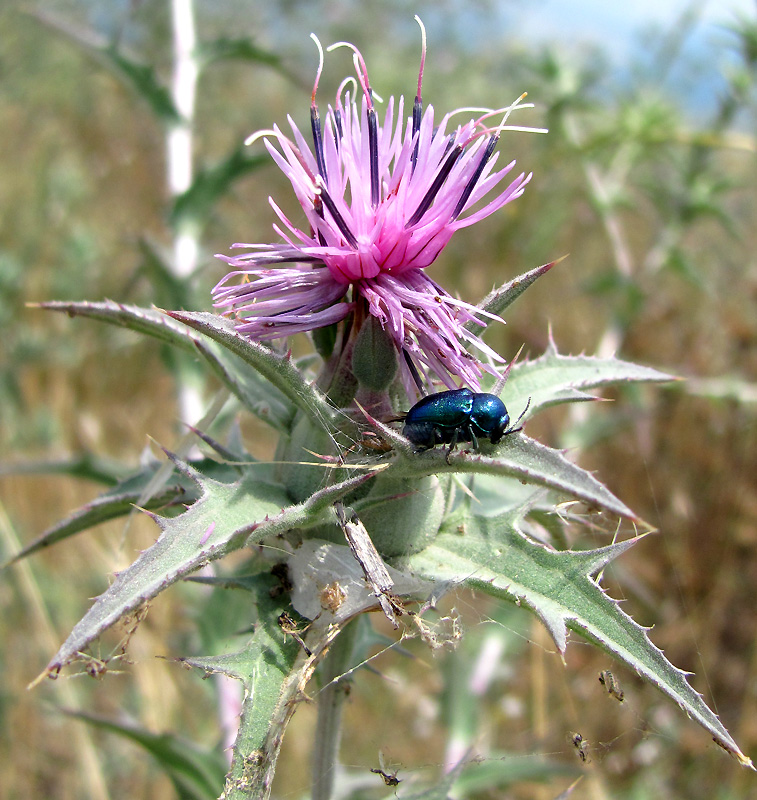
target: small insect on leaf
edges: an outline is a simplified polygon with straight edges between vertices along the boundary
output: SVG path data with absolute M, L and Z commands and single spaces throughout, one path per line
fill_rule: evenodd
M 336 580 L 322 588 L 319 596 L 321 607 L 330 611 L 335 615 L 347 596 L 346 592 Z
M 312 656 L 312 652 L 301 637 L 300 633 L 305 631 L 299 631 L 295 621 L 288 612 L 284 611 L 278 618 L 278 625 L 285 634 L 290 635 L 299 643 L 308 657 Z
M 624 693 L 617 678 L 608 670 L 605 670 L 599 673 L 599 681 L 607 690 L 609 694 L 620 702 L 623 702 L 624 698 Z
M 571 732 L 569 735 L 571 742 L 576 749 L 578 756 L 582 762 L 586 763 L 588 759 L 588 743 L 579 732 Z

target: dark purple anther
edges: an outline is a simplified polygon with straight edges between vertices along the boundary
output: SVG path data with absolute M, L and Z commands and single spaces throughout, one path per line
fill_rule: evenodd
M 469 180 L 451 216 L 451 220 L 456 219 L 462 212 L 475 186 L 479 180 L 487 162 L 488 162 L 492 155 L 499 139 L 499 135 L 494 135 L 488 140 L 481 158 L 473 174 Z
M 416 210 L 406 224 L 405 228 L 411 227 L 419 221 L 430 207 L 433 201 L 439 192 L 454 165 L 464 150 L 463 146 L 457 145 L 452 150 L 436 176 L 426 194 Z
M 310 110 L 311 126 L 314 144 L 314 152 L 319 173 L 323 178 L 327 182 L 327 176 L 324 157 L 320 118 L 317 106 L 313 103 Z
M 380 199 L 379 172 L 378 135 L 378 127 L 375 109 L 371 107 L 367 110 L 369 152 L 370 166 L 371 202 L 374 209 L 378 206 Z

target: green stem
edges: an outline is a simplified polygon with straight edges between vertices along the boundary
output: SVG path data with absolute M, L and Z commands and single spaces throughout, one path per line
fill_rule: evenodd
M 341 735 L 342 706 L 347 693 L 347 678 L 342 678 L 350 667 L 358 626 L 354 620 L 336 639 L 324 663 L 323 676 L 323 687 L 318 696 L 318 714 L 313 755 L 312 782 L 312 800 L 331 800 Z

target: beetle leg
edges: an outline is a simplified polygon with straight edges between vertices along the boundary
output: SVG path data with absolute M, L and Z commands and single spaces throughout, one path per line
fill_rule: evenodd
M 475 451 L 479 451 L 479 443 L 472 426 L 469 426 L 469 431 L 471 438 L 472 444 Z
M 445 459 L 448 465 L 452 465 L 449 459 L 451 452 L 455 449 L 457 442 L 458 438 L 458 434 L 459 428 L 455 428 L 451 438 L 449 447 L 446 453 Z

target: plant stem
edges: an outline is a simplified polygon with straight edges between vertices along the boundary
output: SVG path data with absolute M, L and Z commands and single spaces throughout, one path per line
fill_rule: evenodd
M 173 71 L 171 83 L 171 97 L 182 120 L 168 130 L 166 136 L 167 181 L 172 202 L 191 187 L 193 179 L 193 136 L 195 121 L 196 91 L 200 68 L 196 53 L 196 36 L 194 18 L 193 0 L 171 0 L 171 10 L 173 45 Z M 194 225 L 183 224 L 173 231 L 171 271 L 178 280 L 190 282 L 196 270 L 199 256 L 199 246 L 198 233 Z M 202 416 L 203 404 L 200 389 L 191 370 L 180 370 L 178 391 L 179 418 L 185 422 L 193 425 Z
M 341 735 L 342 706 L 347 693 L 347 678 L 342 677 L 350 668 L 358 626 L 353 620 L 335 641 L 324 664 L 323 677 L 323 687 L 318 696 L 318 713 L 313 754 L 312 779 L 312 800 L 330 800 L 332 794 Z

